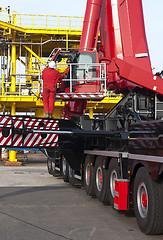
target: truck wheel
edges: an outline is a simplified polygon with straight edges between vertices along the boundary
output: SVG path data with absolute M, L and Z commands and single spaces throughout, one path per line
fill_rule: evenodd
M 56 168 L 55 170 L 56 166 L 55 164 L 52 160 L 51 162 L 52 168 L 52 175 L 55 177 L 57 173 L 56 172 Z
M 52 174 L 52 162 L 50 158 L 47 158 L 47 164 L 48 172 L 51 176 Z
M 69 165 L 68 170 L 68 179 L 69 183 L 73 186 L 75 185 L 75 172 Z
M 94 172 L 94 168 L 92 164 L 91 163 L 91 157 L 89 156 L 87 156 L 85 160 L 84 169 L 84 184 L 85 190 L 88 195 L 93 197 L 94 195 L 95 197 L 95 192 L 94 177 L 95 177 Z
M 50 158 L 47 158 L 47 163 L 48 173 L 51 175 L 53 175 L 53 173 L 55 170 L 55 163 L 53 162 L 52 161 Z
M 163 194 L 162 184 L 160 184 L 152 180 L 152 179 L 144 167 L 143 167 L 138 170 L 138 171 L 135 178 L 134 185 L 134 209 L 136 217 L 139 227 L 143 233 L 148 234 L 159 234 L 163 233 L 163 218 L 162 214 L 163 210 L 162 202 L 161 201 L 163 198 L 162 194 Z
M 54 162 L 53 162 L 51 158 L 47 158 L 47 162 L 48 172 L 49 174 L 55 176 L 53 177 L 59 176 L 59 172 L 57 171 L 55 167 L 56 167 Z
M 118 159 L 112 158 L 109 164 L 108 173 L 107 171 L 108 177 L 107 175 L 108 179 L 108 197 L 110 204 L 113 208 L 114 205 L 114 201 L 115 189 L 115 179 L 119 179 L 120 178 L 119 167 L 117 160 Z
M 68 164 L 65 157 L 62 155 L 61 162 L 62 168 L 61 166 L 62 172 L 62 177 L 64 182 L 68 182 L 69 181 L 68 176 Z
M 108 186 L 107 171 L 104 167 L 103 169 L 103 162 L 101 157 L 97 157 L 96 159 L 95 168 L 95 191 L 97 199 L 105 204 L 107 204 L 109 203 L 108 194 Z

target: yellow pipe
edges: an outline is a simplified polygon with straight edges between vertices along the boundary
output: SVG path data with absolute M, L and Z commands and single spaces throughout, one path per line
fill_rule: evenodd
M 12 74 L 16 74 L 16 45 L 12 45 L 11 53 L 12 69 Z M 15 92 L 16 88 L 16 76 L 11 76 L 11 92 Z M 16 36 L 16 31 L 13 32 L 12 41 L 15 42 Z M 16 17 L 14 13 L 13 15 L 13 24 L 17 23 L 16 22 Z
M 16 45 L 12 45 L 11 54 L 12 68 L 12 74 L 16 74 Z M 11 92 L 15 92 L 16 86 L 16 76 L 11 76 Z M 13 35 L 13 43 L 15 40 L 16 32 L 14 32 Z
M 89 115 L 90 119 L 93 119 L 93 108 L 89 108 Z
M 15 25 L 17 25 L 17 15 L 16 17 L 17 13 L 15 11 L 12 15 L 13 19 L 13 25 L 17 26 Z
M 66 49 L 67 51 L 69 46 L 68 45 L 68 37 L 69 39 L 68 34 L 66 34 Z
M 4 94 L 4 76 L 6 75 L 2 74 L 2 97 Z
M 28 47 L 24 45 L 22 45 L 26 48 L 24 49 L 27 49 L 28 53 L 29 52 L 35 57 L 43 64 L 45 64 L 45 63 L 36 53 L 32 51 L 33 50 Z
M 12 162 L 17 162 L 16 156 L 16 152 L 18 151 L 13 150 L 9 150 L 9 161 Z M 16 110 L 16 105 L 14 102 L 11 107 L 11 115 L 15 116 Z
M 12 162 L 17 162 L 16 155 L 17 151 L 13 150 L 9 150 L 9 161 Z
M 32 72 L 32 55 L 28 50 L 27 55 L 27 69 L 26 74 L 31 74 Z M 31 76 L 27 76 L 26 78 L 26 82 L 29 82 L 27 83 L 31 82 Z
M 16 110 L 16 103 L 14 102 L 11 107 L 11 115 L 14 116 L 15 116 Z
M 0 26 L 4 29 L 10 29 L 21 32 L 26 33 L 26 30 L 23 28 L 16 26 L 12 24 L 7 23 L 0 20 Z
M 41 57 L 41 48 L 42 47 L 38 46 L 38 56 Z M 40 61 L 37 63 L 40 64 Z

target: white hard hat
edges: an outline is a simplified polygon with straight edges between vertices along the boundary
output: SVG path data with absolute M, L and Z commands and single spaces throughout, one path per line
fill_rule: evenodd
M 49 67 L 51 68 L 55 68 L 56 66 L 55 62 L 54 61 L 50 61 L 52 62 L 49 62 Z

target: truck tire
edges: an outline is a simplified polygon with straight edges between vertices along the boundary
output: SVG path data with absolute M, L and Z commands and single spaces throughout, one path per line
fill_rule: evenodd
M 64 182 L 68 182 L 69 181 L 68 176 L 68 164 L 65 157 L 62 155 L 61 160 L 61 165 L 62 173 L 62 177 Z
M 75 172 L 69 165 L 68 168 L 68 179 L 69 183 L 73 186 L 75 185 Z
M 163 188 L 162 184 L 153 181 L 151 177 L 144 167 L 141 167 L 138 171 L 135 178 L 134 185 L 134 209 L 138 225 L 142 232 L 146 234 L 159 234 L 163 233 L 163 206 L 162 202 L 163 198 Z
M 59 176 L 61 174 L 56 170 L 56 166 L 54 160 L 53 162 L 51 158 L 47 158 L 47 162 L 48 172 L 49 174 L 54 176 L 55 177 Z
M 109 203 L 108 194 L 108 182 L 107 175 L 108 177 L 107 171 L 104 167 L 103 169 L 103 163 L 102 158 L 98 156 L 96 159 L 95 168 L 95 191 L 97 199 L 105 204 L 107 204 Z
M 47 163 L 48 171 L 49 174 L 54 176 L 55 174 L 55 164 L 52 160 L 52 159 L 48 157 L 47 159 Z
M 86 193 L 90 196 L 94 197 L 95 195 L 95 188 L 94 179 L 95 175 L 94 172 L 94 168 L 92 164 L 91 163 L 91 157 L 88 155 L 87 155 L 85 160 L 84 167 L 84 185 Z
M 50 158 L 47 158 L 47 164 L 48 172 L 51 176 L 52 174 L 52 162 Z
M 120 177 L 119 167 L 118 162 L 116 158 L 112 158 L 110 161 L 107 174 L 108 176 L 107 175 L 108 181 L 108 199 L 110 203 L 111 206 L 114 207 L 114 193 L 115 189 L 114 191 L 115 185 L 115 179 L 119 179 Z

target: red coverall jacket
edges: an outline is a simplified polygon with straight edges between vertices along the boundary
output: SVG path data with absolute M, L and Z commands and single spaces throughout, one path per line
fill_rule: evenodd
M 57 70 L 53 69 L 48 67 L 44 69 L 42 74 L 43 84 L 43 100 L 44 108 L 45 112 L 48 112 L 52 114 L 54 113 L 54 104 L 56 92 L 57 84 L 57 82 L 61 81 L 63 77 L 62 76 Z

